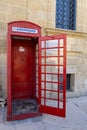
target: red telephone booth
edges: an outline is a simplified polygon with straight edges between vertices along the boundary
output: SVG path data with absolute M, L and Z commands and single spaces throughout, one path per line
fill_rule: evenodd
M 30 22 L 20 21 L 15 21 L 17 22 L 12 22 L 8 24 L 8 35 L 7 37 L 8 41 L 7 62 L 8 62 L 7 69 L 7 80 L 8 84 L 7 87 L 7 120 L 17 120 L 40 115 L 42 113 L 46 113 L 58 116 L 65 117 L 66 99 L 66 93 L 65 95 L 66 89 L 66 36 L 64 35 L 52 36 L 41 37 L 41 27 L 35 24 Z

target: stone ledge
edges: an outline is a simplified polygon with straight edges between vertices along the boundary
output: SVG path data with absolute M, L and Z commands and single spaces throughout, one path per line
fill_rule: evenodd
M 47 35 L 52 34 L 56 35 L 54 34 L 65 34 L 69 36 L 76 37 L 78 37 L 87 38 L 87 33 L 74 31 L 75 30 L 67 30 L 54 28 L 45 28 L 45 34 Z

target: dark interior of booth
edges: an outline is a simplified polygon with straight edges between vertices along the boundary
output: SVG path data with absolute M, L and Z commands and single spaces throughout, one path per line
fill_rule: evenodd
M 12 116 L 17 115 L 33 113 L 37 113 L 38 111 L 38 104 L 36 94 L 36 47 L 38 44 L 38 37 L 30 37 L 12 36 L 11 42 L 12 42 L 11 60 L 11 73 L 12 89 L 11 87 L 12 95 Z

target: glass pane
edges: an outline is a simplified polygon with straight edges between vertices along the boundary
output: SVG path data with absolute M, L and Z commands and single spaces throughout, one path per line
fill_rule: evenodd
M 48 74 L 46 74 L 46 81 L 57 82 L 58 82 L 58 75 Z
M 63 57 L 60 57 L 60 65 L 63 65 Z
M 38 71 L 36 71 L 36 77 L 38 77 Z
M 38 71 L 38 65 L 36 65 L 36 71 Z
M 36 58 L 36 64 L 38 64 L 38 58 Z
M 38 78 L 36 78 L 36 82 L 38 85 Z
M 63 39 L 60 39 L 60 47 L 63 47 L 64 41 Z
M 36 90 L 38 90 L 38 84 L 36 84 Z
M 63 109 L 63 102 L 59 102 L 59 108 L 62 109 Z
M 41 64 L 45 64 L 45 62 L 44 58 L 41 58 Z
M 58 90 L 58 84 L 53 83 L 53 85 L 52 89 L 54 90 Z
M 46 67 L 42 66 L 41 68 L 41 72 L 44 72 L 44 68 Z
M 63 81 L 63 75 L 59 75 L 59 82 L 62 83 Z
M 63 100 L 63 93 L 59 93 L 59 100 Z
M 59 84 L 59 90 L 63 90 L 63 84 Z
M 36 44 L 36 50 L 38 50 L 38 44 Z
M 36 97 L 38 97 L 38 84 L 36 84 Z
M 46 56 L 58 56 L 58 49 L 46 49 Z
M 55 107 L 57 108 L 58 106 L 58 101 L 54 100 L 50 100 L 46 99 L 46 106 Z
M 52 77 L 53 78 L 51 74 L 46 74 L 46 81 L 52 81 Z
M 63 66 L 60 66 L 59 69 L 59 73 L 62 74 L 63 74 Z
M 41 51 L 41 56 L 44 56 L 44 50 Z
M 46 98 L 51 98 L 51 92 L 50 91 L 46 91 Z
M 58 40 L 47 40 L 46 43 L 46 48 L 54 47 L 58 47 Z
M 46 89 L 52 90 L 52 85 L 53 87 L 52 83 L 46 83 Z
M 44 97 L 44 91 L 42 89 L 41 93 L 41 97 Z
M 41 82 L 41 89 L 44 89 L 44 82 Z
M 46 58 L 46 64 L 50 64 L 54 65 L 58 64 L 58 58 L 54 57 L 50 58 Z
M 58 84 L 52 83 L 46 83 L 46 89 L 51 90 L 58 90 Z
M 44 74 L 41 75 L 41 80 L 44 81 Z
M 44 98 L 41 98 L 41 105 L 44 105 Z
M 43 45 L 45 44 L 43 40 L 41 43 L 41 48 L 42 48 L 46 47 Z
M 38 97 L 38 92 L 36 90 L 36 97 Z
M 58 99 L 58 92 L 46 91 L 46 98 Z
M 58 66 L 46 66 L 46 73 L 58 73 Z
M 36 51 L 36 57 L 38 57 L 38 51 Z
M 60 48 L 60 56 L 61 56 L 65 55 L 63 53 L 63 48 Z
M 58 82 L 58 75 L 52 75 L 52 82 Z

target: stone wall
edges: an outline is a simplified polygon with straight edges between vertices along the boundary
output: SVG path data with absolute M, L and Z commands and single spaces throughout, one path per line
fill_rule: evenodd
M 77 0 L 77 4 L 76 13 L 76 30 L 79 32 L 86 32 L 87 34 L 87 12 L 86 14 L 87 10 L 87 0 L 82 1 L 84 0 Z
M 56 7 L 56 0 L 12 0 L 1 0 L 0 3 L 0 96 L 2 96 L 6 97 L 7 77 L 6 78 L 7 71 L 6 73 L 7 65 L 6 59 L 7 53 L 7 41 L 6 43 L 7 35 L 7 23 L 12 21 L 23 20 L 33 22 L 41 26 L 42 28 L 42 35 L 46 35 L 63 33 L 67 34 L 67 73 L 69 73 L 73 74 L 72 78 L 74 81 L 74 85 L 72 82 L 71 85 L 72 83 L 73 92 L 70 92 L 66 95 L 68 96 L 72 96 L 87 95 L 87 12 L 87 0 L 79 0 L 77 1 L 76 10 L 76 31 L 66 31 L 59 29 L 55 29 L 55 25 Z
M 74 86 L 73 86 L 74 88 L 72 93 L 70 93 L 72 96 L 77 95 L 77 96 L 82 95 L 87 95 L 87 83 L 86 85 L 87 77 L 87 69 L 86 64 L 87 66 L 87 38 L 77 37 L 75 37 L 71 38 L 73 37 L 68 37 L 67 40 L 67 66 L 75 68 L 76 69 L 72 72 L 74 73 L 70 72 L 66 72 L 68 73 L 74 74 L 75 78 L 76 79 L 72 82 L 74 82 Z M 68 46 L 69 44 L 70 48 Z M 72 40 L 72 44 L 71 42 Z

